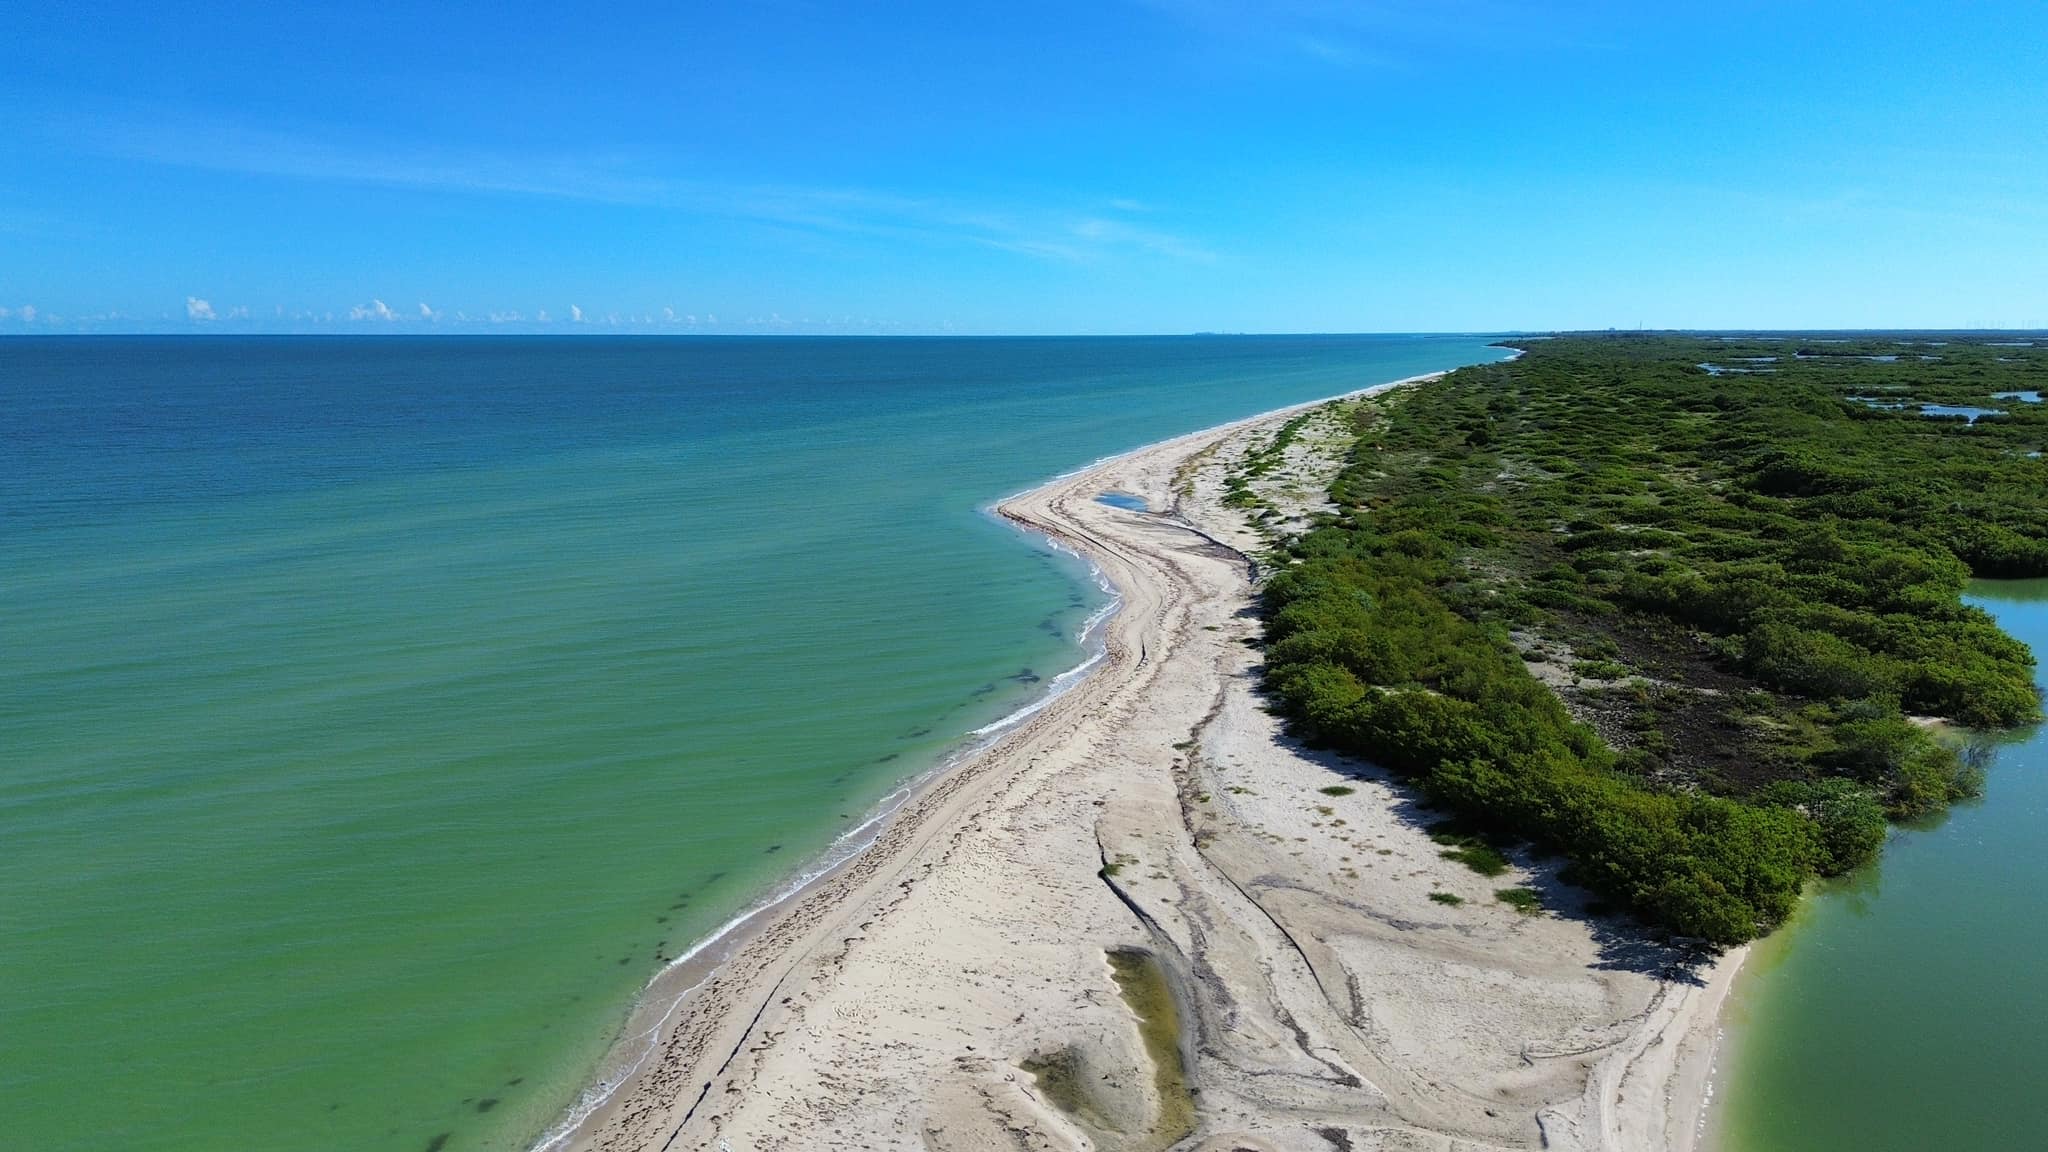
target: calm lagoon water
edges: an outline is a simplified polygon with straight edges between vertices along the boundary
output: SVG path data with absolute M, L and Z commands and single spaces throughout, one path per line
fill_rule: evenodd
M 1788 928 L 1757 946 L 1731 1001 L 1720 1127 L 1723 1152 L 1991 1152 L 2048 1146 L 2048 885 L 2048 729 L 1998 735 L 1985 796 L 1924 827 L 1897 831 L 1876 866 L 1820 890 Z M 1969 599 L 1994 614 L 2008 632 L 2048 655 L 2048 581 L 1981 581 Z
M 1149 510 L 1148 502 L 1144 498 L 1123 492 L 1104 492 L 1097 497 L 1098 501 L 1107 505 L 1127 510 L 1143 512 Z
M 979 511 L 996 498 L 1103 455 L 1287 403 L 1505 354 L 1475 337 L 1304 337 L 1057 340 L 635 340 L 13 339 L 0 343 L 0 1121 L 10 1148 L 151 1152 L 523 1149 L 560 1113 L 601 1057 L 637 991 L 658 966 L 762 895 L 970 732 L 1026 704 L 1082 656 L 1074 636 L 1101 599 L 1079 570 Z

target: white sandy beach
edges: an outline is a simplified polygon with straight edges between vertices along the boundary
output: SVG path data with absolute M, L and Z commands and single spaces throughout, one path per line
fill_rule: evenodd
M 1298 408 L 1152 445 L 1004 502 L 1002 515 L 1088 554 L 1123 596 L 1094 672 L 981 753 L 930 782 L 896 813 L 871 848 L 665 980 L 693 991 L 660 1019 L 653 1049 L 613 1095 L 557 1146 L 627 1152 L 673 1149 L 1344 1149 L 1684 1151 L 1698 1142 L 1717 1012 L 1741 955 L 1693 972 L 1618 926 L 1583 917 L 1550 863 L 1517 858 L 1515 873 L 1487 879 L 1440 855 L 1410 797 L 1377 771 L 1290 745 L 1257 696 L 1252 524 L 1220 500 L 1226 467 Z M 1162 1130 L 1152 1063 L 1106 957 L 1126 948 L 1157 955 L 1174 990 L 1195 1117 L 1192 1135 Z M 1333 468 L 1312 425 L 1267 486 L 1275 502 L 1313 505 Z M 1077 1074 L 1091 1106 L 1077 1114 L 1054 1106 L 1024 1064 L 1058 1054 Z M 1550 914 L 1522 916 L 1491 895 L 1515 883 L 1542 888 Z M 1157 512 L 1129 512 L 1096 500 L 1106 490 L 1143 496 Z

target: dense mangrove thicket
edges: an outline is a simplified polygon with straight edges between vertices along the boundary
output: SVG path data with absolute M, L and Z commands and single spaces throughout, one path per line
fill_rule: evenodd
M 1411 775 L 1429 799 L 1479 830 L 1564 851 L 1571 877 L 1677 933 L 1734 944 L 1780 923 L 1810 875 L 1839 873 L 1873 858 L 1892 819 L 1933 811 L 1981 786 L 1975 760 L 1913 718 L 1942 717 L 1976 728 L 2021 724 L 2038 716 L 2030 652 L 1959 596 L 1968 577 L 2048 575 L 2048 417 L 2032 390 L 2048 386 L 2048 349 L 1963 340 L 1601 337 L 1530 340 L 1518 361 L 1473 368 L 1357 411 L 1358 444 L 1331 492 L 1337 511 L 1295 542 L 1267 589 L 1269 686 L 1309 737 Z

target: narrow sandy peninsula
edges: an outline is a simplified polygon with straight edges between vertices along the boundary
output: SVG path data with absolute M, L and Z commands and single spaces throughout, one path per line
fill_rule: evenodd
M 1411 796 L 1376 771 L 1292 745 L 1257 695 L 1256 555 L 1264 530 L 1224 502 L 1225 476 L 1298 408 L 1153 445 L 1007 501 L 1001 514 L 1092 557 L 1123 596 L 1102 663 L 1084 682 L 907 802 L 869 850 L 796 896 L 676 982 L 693 990 L 646 1027 L 654 1043 L 616 1091 L 557 1146 L 625 1152 L 792 1149 L 1592 1149 L 1643 1152 L 1694 1147 L 1709 1080 L 1716 1012 L 1739 957 L 1701 966 L 1580 913 L 1548 863 L 1519 858 L 1513 874 L 1487 879 L 1440 855 Z M 1269 501 L 1300 517 L 1312 510 L 1335 468 L 1333 412 L 1312 419 L 1265 483 Z M 1551 914 L 1526 916 L 1491 898 L 1505 883 L 1541 887 Z M 1106 505 L 1104 491 L 1143 497 L 1151 512 Z

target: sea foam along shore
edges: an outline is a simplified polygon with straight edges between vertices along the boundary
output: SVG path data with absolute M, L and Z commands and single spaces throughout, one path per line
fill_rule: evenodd
M 1001 514 L 1091 557 L 1122 597 L 1094 671 L 922 785 L 877 826 L 871 843 L 664 974 L 638 1027 L 654 1044 L 556 1145 L 584 1149 L 922 1147 L 1154 1147 L 1170 1103 L 1109 966 L 1108 952 L 1138 950 L 1157 956 L 1176 995 L 1200 1146 L 1281 1149 L 1457 1139 L 1474 1148 L 1686 1149 L 1697 1141 L 1717 1007 L 1734 963 L 1697 968 L 1582 915 L 1526 917 L 1489 898 L 1494 884 L 1438 856 L 1399 786 L 1366 768 L 1327 761 L 1291 745 L 1256 698 L 1249 566 L 1252 528 L 1222 501 L 1224 469 L 1299 406 L 1117 456 L 1002 503 Z M 1032 1061 L 1088 1072 L 1086 1108 L 1058 1109 L 1021 1068 Z M 1543 865 L 1527 860 L 1519 878 L 1568 913 L 1572 897 Z M 1165 515 L 1113 508 L 1094 499 L 1104 489 L 1140 495 Z M 1310 488 L 1288 467 L 1274 479 Z

